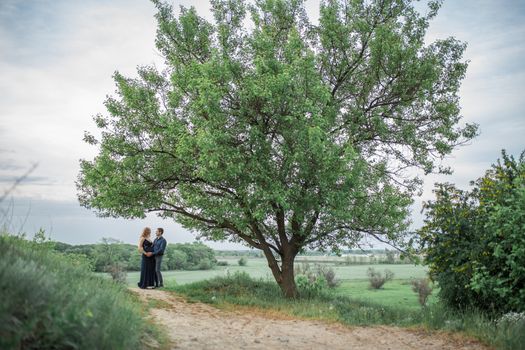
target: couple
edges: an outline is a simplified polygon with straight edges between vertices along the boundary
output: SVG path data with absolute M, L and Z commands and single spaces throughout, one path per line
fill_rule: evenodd
M 156 231 L 156 237 L 154 241 L 150 240 L 151 233 L 151 229 L 147 226 L 143 231 L 140 238 L 138 246 L 139 251 L 142 255 L 140 279 L 138 283 L 139 288 L 144 289 L 151 287 L 156 288 L 163 287 L 163 278 L 161 272 L 161 265 L 163 256 L 167 243 L 163 236 L 164 229 L 159 227 Z

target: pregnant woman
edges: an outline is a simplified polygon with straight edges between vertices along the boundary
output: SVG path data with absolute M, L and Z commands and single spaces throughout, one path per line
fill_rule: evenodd
M 142 255 L 141 268 L 140 280 L 138 283 L 138 287 L 144 289 L 148 287 L 153 287 L 155 283 L 155 258 L 152 256 L 146 256 L 146 253 L 153 252 L 153 243 L 150 238 L 151 232 L 150 228 L 146 227 L 143 231 L 140 238 L 138 246 L 139 251 Z

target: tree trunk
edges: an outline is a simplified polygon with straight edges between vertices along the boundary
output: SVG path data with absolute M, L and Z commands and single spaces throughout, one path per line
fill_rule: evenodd
M 275 279 L 282 291 L 284 296 L 287 298 L 294 298 L 298 296 L 298 293 L 295 281 L 294 270 L 294 260 L 297 253 L 294 253 L 290 250 L 285 252 L 282 257 L 281 268 L 269 248 L 265 247 L 263 251 L 268 262 L 268 266 L 269 266 Z
M 284 254 L 282 261 L 281 268 L 281 277 L 282 275 L 281 281 L 279 285 L 283 293 L 286 298 L 296 298 L 298 295 L 298 293 L 295 281 L 294 270 L 294 264 L 295 254 L 289 254 L 291 255 Z

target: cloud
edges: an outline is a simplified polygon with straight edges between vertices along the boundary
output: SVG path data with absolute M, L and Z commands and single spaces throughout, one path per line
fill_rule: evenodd
M 22 183 L 38 183 L 42 185 L 53 185 L 54 183 L 53 179 L 49 178 L 50 177 L 38 176 L 28 176 L 24 178 L 23 179 Z M 20 178 L 16 176 L 0 175 L 0 183 L 4 183 L 11 184 L 15 182 Z
M 56 178 L 56 188 L 21 186 L 19 190 L 31 196 L 59 199 L 75 198 L 74 180 L 79 169 L 78 160 L 83 157 L 91 157 L 96 150 L 89 147 L 82 142 L 83 131 L 95 128 L 91 116 L 104 111 L 102 103 L 106 95 L 114 90 L 112 75 L 117 68 L 127 75 L 134 75 L 136 65 L 153 63 L 156 58 L 154 46 L 155 25 L 153 4 L 146 1 L 116 1 L 109 3 L 98 1 L 19 2 L 13 1 L 2 4 L 0 12 L 0 42 L 4 43 L 0 55 L 0 70 L 2 74 L 0 82 L 0 116 L 4 131 L 0 147 L 13 149 L 9 170 L 22 169 L 35 162 L 40 162 L 34 176 Z
M 80 206 L 77 201 L 63 201 L 15 197 L 5 202 L 0 204 L 0 217 L 5 222 L 0 222 L 0 226 L 6 225 L 14 232 L 25 232 L 29 238 L 42 227 L 53 240 L 74 244 L 84 244 L 97 242 L 104 238 L 114 238 L 127 243 L 135 244 L 138 240 L 143 228 L 147 226 L 152 228 L 163 227 L 165 231 L 164 237 L 171 243 L 191 242 L 195 240 L 196 235 L 183 228 L 178 224 L 170 220 L 164 220 L 152 214 L 143 220 L 131 220 L 111 218 L 99 218 L 92 212 Z M 215 249 L 239 249 L 241 245 L 230 243 L 221 243 L 209 241 L 202 241 Z
M 31 1 L 1 0 L 0 5 L 0 126 L 0 193 L 10 180 L 24 173 L 35 162 L 39 163 L 29 180 L 20 185 L 13 194 L 17 197 L 18 217 L 24 217 L 24 209 L 31 202 L 30 231 L 51 225 L 58 236 L 70 241 L 91 242 L 108 233 L 131 243 L 145 222 L 98 218 L 77 204 L 74 182 L 78 173 L 80 158 L 92 159 L 97 149 L 81 142 L 84 130 L 97 133 L 91 116 L 104 112 L 103 100 L 116 89 L 111 77 L 116 69 L 126 76 L 136 76 L 136 66 L 154 64 L 161 67 L 164 63 L 153 45 L 156 27 L 153 3 L 142 0 L 35 0 Z M 446 0 L 442 9 L 430 26 L 427 41 L 454 36 L 468 43 L 466 58 L 471 62 L 461 90 L 461 104 L 464 121 L 480 123 L 481 134 L 467 146 L 460 148 L 444 161 L 455 169 L 454 175 L 447 177 L 433 176 L 426 178 L 423 199 L 430 199 L 434 181 L 449 181 L 466 188 L 469 181 L 481 176 L 500 155 L 501 148 L 517 155 L 524 148 L 525 118 L 522 112 L 522 95 L 525 88 L 525 64 L 522 58 L 525 54 L 525 2 L 518 0 L 499 2 L 484 0 Z M 209 20 L 212 18 L 207 1 L 174 1 L 174 7 L 196 5 L 198 13 Z M 319 12 L 319 1 L 307 0 L 307 11 L 315 23 Z M 190 240 L 193 236 L 188 233 L 180 236 Z M 173 232 L 183 232 L 179 227 L 173 226 Z M 156 220 L 148 222 L 160 225 Z

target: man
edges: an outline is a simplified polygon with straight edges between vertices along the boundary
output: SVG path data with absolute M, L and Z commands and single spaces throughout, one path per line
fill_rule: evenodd
M 161 272 L 161 265 L 163 256 L 167 243 L 163 236 L 163 232 L 164 232 L 163 228 L 158 228 L 156 231 L 156 237 L 153 243 L 153 252 L 147 253 L 146 256 L 155 256 L 155 287 L 160 288 L 164 287 L 163 284 L 163 278 Z

